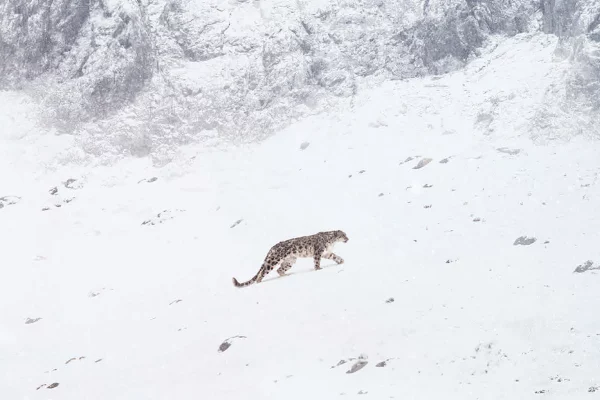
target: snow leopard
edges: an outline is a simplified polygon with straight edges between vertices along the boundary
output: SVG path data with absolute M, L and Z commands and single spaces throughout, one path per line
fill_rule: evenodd
M 277 273 L 282 277 L 289 270 L 298 258 L 314 258 L 314 270 L 321 270 L 320 264 L 321 258 L 334 260 L 337 264 L 341 264 L 345 261 L 340 257 L 332 252 L 332 246 L 338 242 L 348 242 L 348 238 L 345 232 L 340 230 L 332 231 L 320 232 L 312 235 L 294 238 L 279 242 L 270 249 L 261 267 L 254 277 L 245 282 L 241 283 L 234 277 L 233 284 L 237 287 L 244 287 L 256 283 L 260 283 L 266 275 L 270 273 L 275 266 L 281 262 L 281 266 L 277 269 Z

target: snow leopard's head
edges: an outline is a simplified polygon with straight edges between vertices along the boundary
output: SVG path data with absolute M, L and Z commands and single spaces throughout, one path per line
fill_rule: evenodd
M 344 232 L 340 230 L 337 230 L 333 232 L 335 241 L 338 242 L 343 242 L 345 243 L 349 240 L 345 232 Z

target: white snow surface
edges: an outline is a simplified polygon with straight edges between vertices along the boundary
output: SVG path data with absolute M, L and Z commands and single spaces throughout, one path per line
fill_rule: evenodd
M 335 398 L 408 399 L 592 399 L 600 393 L 600 362 L 599 275 L 594 270 L 574 274 L 575 267 L 589 260 L 599 262 L 600 219 L 598 173 L 599 144 L 584 137 L 560 141 L 532 142 L 529 131 L 536 108 L 563 75 L 568 64 L 553 57 L 556 39 L 540 34 L 527 34 L 496 42 L 463 70 L 444 76 L 391 82 L 360 90 L 351 105 L 298 121 L 264 142 L 238 147 L 182 147 L 174 162 L 157 170 L 148 159 L 129 159 L 113 167 L 79 163 L 69 138 L 34 134 L 35 126 L 15 114 L 28 111 L 27 100 L 14 93 L 1 93 L 2 151 L 0 162 L 0 196 L 20 196 L 20 201 L 0 208 L 0 263 L 4 277 L 0 281 L 0 398 L 17 399 L 331 399 Z M 237 290 L 230 279 L 247 280 L 256 273 L 270 247 L 281 240 L 340 228 L 351 239 L 333 250 L 346 261 L 341 265 L 323 259 L 321 272 L 312 270 L 312 260 L 300 259 L 285 278 L 273 272 L 262 283 Z M 531 245 L 513 245 L 521 235 L 537 239 Z M 361 369 L 347 374 L 360 356 L 369 363 Z M 224 340 L 236 336 L 227 350 L 217 351 Z M 426 157 L 432 160 L 419 170 L 413 168 Z

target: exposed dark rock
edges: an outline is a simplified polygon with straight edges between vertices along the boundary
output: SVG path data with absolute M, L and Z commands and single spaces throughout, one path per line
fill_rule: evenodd
M 365 359 L 359 358 L 359 360 L 354 363 L 351 368 L 347 371 L 346 370 L 346 374 L 351 374 L 356 372 L 365 367 L 368 363 L 369 362 Z
M 532 244 L 536 242 L 538 240 L 534 237 L 520 236 L 514 241 L 513 245 L 523 245 L 527 246 Z
M 581 273 L 593 270 L 600 270 L 600 265 L 598 265 L 594 266 L 594 262 L 590 260 L 589 260 L 584 263 L 576 267 L 576 269 L 572 272 L 577 273 Z
M 242 221 L 243 223 L 243 219 L 240 219 L 236 221 L 229 227 L 232 228 L 233 228 L 240 224 Z
M 225 340 L 221 343 L 218 349 L 218 352 L 223 352 L 227 350 L 232 344 L 232 340 L 235 339 L 244 339 L 247 337 L 240 335 L 236 335 Z
M 158 178 L 157 177 L 153 177 L 148 179 L 145 178 L 139 181 L 138 180 L 138 184 L 144 182 L 148 183 L 152 183 L 158 180 Z
M 412 169 L 420 169 L 424 167 L 432 161 L 432 159 L 430 158 L 424 158 L 419 161 L 419 163 Z
M 227 350 L 231 345 L 231 343 L 226 341 L 225 341 L 221 343 L 218 350 L 219 352 L 223 352 Z

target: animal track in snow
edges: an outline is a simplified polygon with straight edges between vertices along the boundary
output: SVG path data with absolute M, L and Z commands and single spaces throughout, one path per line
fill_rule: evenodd
M 159 213 L 154 217 L 150 219 L 143 222 L 142 221 L 142 225 L 154 225 L 161 224 L 167 221 L 175 218 L 175 213 L 180 213 L 186 211 L 177 209 L 173 211 L 169 210 L 165 210 Z
M 0 209 L 1 209 L 7 206 L 17 204 L 21 199 L 21 197 L 17 196 L 2 196 L 4 197 L 0 197 Z

